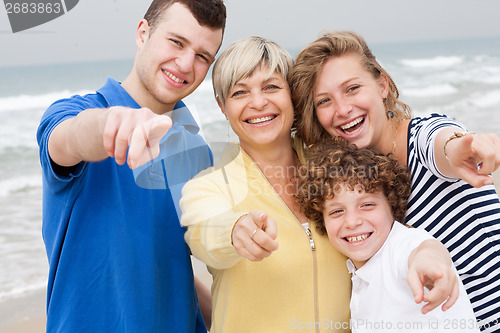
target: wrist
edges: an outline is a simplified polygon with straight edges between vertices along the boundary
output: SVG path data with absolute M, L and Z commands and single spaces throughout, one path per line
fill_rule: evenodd
M 455 139 L 457 139 L 463 137 L 467 135 L 471 135 L 476 134 L 473 132 L 454 132 L 445 142 L 443 146 L 443 151 L 445 158 L 449 160 L 449 158 L 447 154 L 446 148 L 449 142 Z
M 231 232 L 231 245 L 233 245 L 234 247 L 233 240 L 234 242 L 233 235 L 234 231 L 236 226 L 240 220 L 248 215 L 249 215 L 249 213 L 245 213 L 239 217 L 233 225 Z

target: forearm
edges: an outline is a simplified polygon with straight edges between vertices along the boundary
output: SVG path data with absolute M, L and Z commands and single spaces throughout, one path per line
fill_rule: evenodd
M 242 214 L 238 215 L 233 213 L 229 213 L 215 218 L 202 220 L 197 223 L 189 225 L 185 235 L 185 239 L 191 250 L 194 256 L 202 261 L 207 265 L 217 269 L 225 269 L 233 266 L 243 258 L 236 252 L 231 242 L 231 234 L 234 224 Z
M 218 170 L 214 173 L 209 173 L 206 180 L 204 177 L 196 178 L 186 184 L 182 191 L 182 197 L 180 201 L 180 206 L 182 211 L 181 224 L 187 227 L 185 235 L 185 239 L 195 257 L 199 259 L 209 266 L 219 269 L 223 269 L 231 267 L 239 261 L 242 257 L 238 255 L 231 242 L 231 236 L 234 225 L 243 214 L 247 213 L 236 211 L 227 195 L 222 188 L 218 186 L 217 175 Z
M 48 144 L 49 154 L 52 160 L 57 164 L 63 166 L 72 166 L 77 164 L 82 161 L 93 162 L 105 159 L 108 155 L 104 148 L 103 141 L 103 132 L 107 119 L 108 109 L 89 109 L 81 112 L 75 117 L 64 121 L 57 126 L 52 132 L 49 138 Z
M 449 158 L 446 158 L 450 151 L 450 147 L 448 147 L 453 145 L 457 143 L 452 140 L 447 142 L 448 139 L 456 132 L 463 132 L 462 128 L 454 127 L 449 126 L 440 130 L 436 137 L 434 144 L 434 154 L 436 165 L 439 171 L 444 175 L 451 178 L 458 178 L 459 176 L 451 164 Z M 447 155 L 445 155 L 445 145 L 447 146 Z
M 425 265 L 427 263 L 432 259 L 432 261 L 451 267 L 452 261 L 449 253 L 442 243 L 437 240 L 433 239 L 429 239 L 421 243 L 410 255 L 408 259 L 408 264 L 409 268 L 412 264 L 419 262 Z

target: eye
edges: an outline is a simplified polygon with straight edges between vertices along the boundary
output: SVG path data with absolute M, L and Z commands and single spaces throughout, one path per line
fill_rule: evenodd
M 202 54 L 197 54 L 198 57 L 202 59 L 202 61 L 203 61 L 209 64 L 212 62 L 210 60 L 206 55 Z
M 234 92 L 231 95 L 231 97 L 238 97 L 244 94 L 246 92 L 242 90 L 238 90 Z
M 376 206 L 376 204 L 372 202 L 366 202 L 368 203 L 364 203 L 360 206 L 363 208 L 370 209 Z
M 316 104 L 316 108 L 317 107 L 321 106 L 331 101 L 331 99 L 329 98 L 322 98 L 324 99 L 320 99 Z
M 273 84 L 268 84 L 270 85 L 265 86 L 264 90 L 276 90 L 281 88 L 279 87 L 278 86 Z
M 172 38 L 170 39 L 169 39 L 172 43 L 178 45 L 176 46 L 182 47 L 183 45 L 180 41 Z
M 328 214 L 329 216 L 333 217 L 340 216 L 338 215 L 342 214 L 343 210 L 341 209 L 335 209 L 331 210 Z
M 355 86 L 351 86 L 347 89 L 347 93 L 353 92 L 360 88 L 360 85 L 353 85 Z

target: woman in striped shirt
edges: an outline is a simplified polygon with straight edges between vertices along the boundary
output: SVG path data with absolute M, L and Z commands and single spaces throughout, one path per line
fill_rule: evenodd
M 399 95 L 396 85 L 388 74 L 375 59 L 362 37 L 352 32 L 328 32 L 302 50 L 297 57 L 290 81 L 293 99 L 297 114 L 296 124 L 297 136 L 307 144 L 317 143 L 324 136 L 340 136 L 360 147 L 372 147 L 385 154 L 391 154 L 400 162 L 410 168 L 412 179 L 412 192 L 408 204 L 406 223 L 426 230 L 443 243 L 448 249 L 467 291 L 480 327 L 485 332 L 500 332 L 500 203 L 490 175 L 500 164 L 500 138 L 493 134 L 480 135 L 467 132 L 464 126 L 445 116 L 434 114 L 426 118 L 412 118 L 410 108 L 398 99 Z

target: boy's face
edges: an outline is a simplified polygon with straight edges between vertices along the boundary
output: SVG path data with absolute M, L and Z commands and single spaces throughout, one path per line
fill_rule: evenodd
M 136 56 L 136 65 L 139 93 L 143 100 L 152 107 L 163 109 L 167 106 L 171 110 L 176 102 L 192 93 L 204 80 L 210 65 L 214 62 L 216 54 L 221 43 L 223 33 L 222 29 L 213 30 L 205 26 L 201 26 L 191 13 L 189 9 L 180 3 L 173 3 L 163 14 L 161 19 L 152 32 L 147 22 L 143 20 L 139 26 L 136 38 L 138 46 L 138 52 Z
M 323 215 L 327 232 L 331 243 L 337 250 L 350 258 L 358 269 L 364 265 L 383 245 L 389 234 L 394 220 L 391 208 L 384 194 L 381 192 L 374 194 L 358 190 L 349 190 L 343 185 L 341 191 L 336 192 L 333 199 L 325 201 L 325 207 L 323 211 Z

